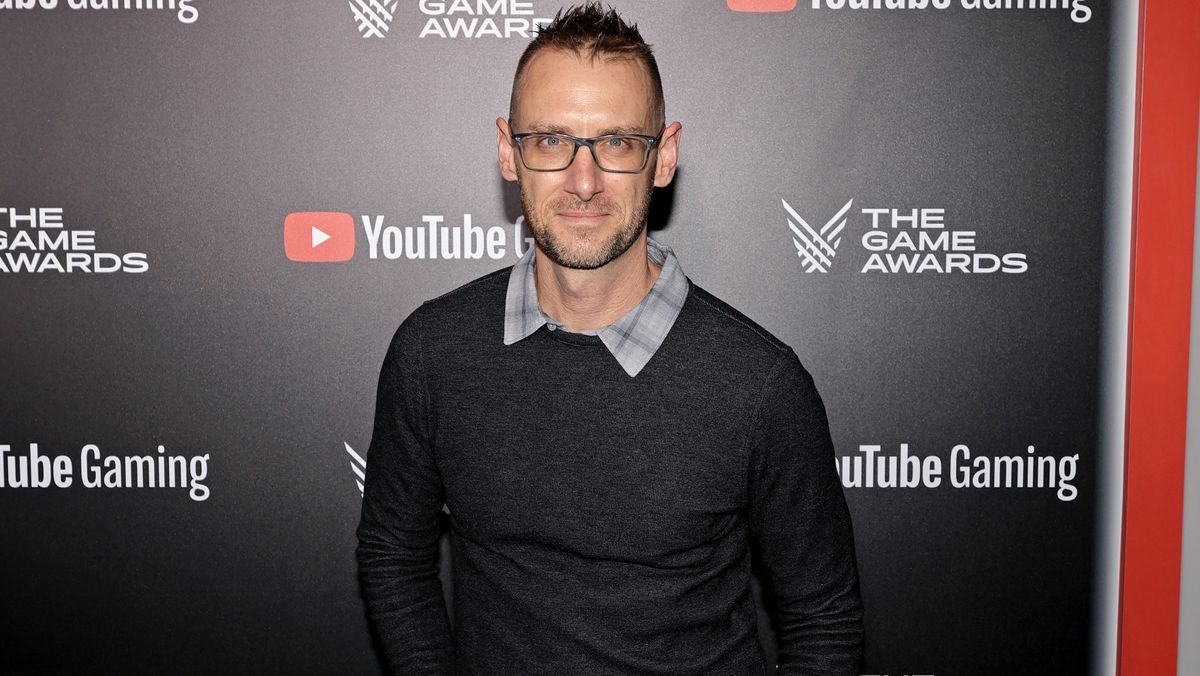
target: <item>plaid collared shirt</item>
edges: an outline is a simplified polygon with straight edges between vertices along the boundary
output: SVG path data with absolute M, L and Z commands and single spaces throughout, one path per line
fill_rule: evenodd
M 596 331 L 585 332 L 599 337 L 624 370 L 632 377 L 637 375 L 653 356 L 669 332 L 680 312 L 688 293 L 689 284 L 672 249 L 647 237 L 648 258 L 662 268 L 658 279 L 640 303 L 610 325 Z M 543 312 L 537 298 L 535 270 L 535 246 L 531 247 L 511 271 L 507 288 L 504 333 L 504 345 L 511 345 L 532 334 L 544 324 L 551 330 L 561 330 L 566 326 L 556 322 Z

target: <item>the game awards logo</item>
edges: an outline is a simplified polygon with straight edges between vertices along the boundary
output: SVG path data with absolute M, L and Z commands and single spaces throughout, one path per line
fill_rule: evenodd
M 367 464 L 366 460 L 353 449 L 347 442 L 343 442 L 346 452 L 349 454 L 351 462 L 351 468 L 355 478 L 355 482 L 361 495 L 364 489 L 365 473 Z
M 861 233 L 860 245 L 867 258 L 858 272 L 892 274 L 1023 274 L 1030 268 L 1025 252 L 987 250 L 979 241 L 979 231 L 968 222 L 964 227 L 949 218 L 945 207 L 890 207 L 863 207 L 858 210 L 869 227 Z M 786 200 L 781 200 L 801 268 L 806 273 L 831 271 L 853 202 L 852 198 L 819 228 L 812 227 Z
M 347 0 L 354 15 L 358 30 L 363 38 L 385 38 L 393 20 L 398 0 L 392 0 L 389 5 L 386 0 Z
M 819 272 L 824 273 L 829 271 L 847 221 L 847 214 L 853 203 L 852 198 L 837 213 L 818 229 L 813 228 L 786 200 L 781 200 L 788 215 L 788 225 L 793 235 L 793 243 L 802 262 L 802 268 L 806 273 Z

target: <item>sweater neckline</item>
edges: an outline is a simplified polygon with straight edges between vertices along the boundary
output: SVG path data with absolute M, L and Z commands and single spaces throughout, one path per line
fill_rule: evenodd
M 550 329 L 548 324 L 539 328 L 538 331 L 546 333 L 552 338 L 558 341 L 576 345 L 591 346 L 604 346 L 602 339 L 597 335 L 570 332 L 563 329 Z

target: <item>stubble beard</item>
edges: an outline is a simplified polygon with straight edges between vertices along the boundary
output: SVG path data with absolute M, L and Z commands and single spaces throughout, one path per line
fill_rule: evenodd
M 642 197 L 633 206 L 633 210 L 619 226 L 616 231 L 591 252 L 587 251 L 571 242 L 564 241 L 555 234 L 547 221 L 558 211 L 584 211 L 595 209 L 612 213 L 609 202 L 595 199 L 589 202 L 567 197 L 554 200 L 546 205 L 547 220 L 543 220 L 543 214 L 536 209 L 523 181 L 519 183 L 522 209 L 537 246 L 554 263 L 565 268 L 586 270 L 600 268 L 627 252 L 645 229 L 653 185 L 653 176 L 649 175 Z

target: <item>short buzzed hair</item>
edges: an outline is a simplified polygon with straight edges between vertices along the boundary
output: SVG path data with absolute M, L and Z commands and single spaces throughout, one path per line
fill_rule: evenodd
M 551 22 L 541 28 L 519 59 L 511 93 L 509 117 L 511 121 L 516 111 L 520 84 L 529 62 L 537 52 L 548 49 L 573 52 L 592 61 L 598 58 L 626 58 L 640 61 L 648 71 L 654 103 L 655 114 L 660 124 L 665 124 L 665 104 L 660 74 L 650 45 L 645 42 L 635 24 L 628 23 L 611 7 L 605 9 L 600 2 L 590 1 L 560 10 Z

